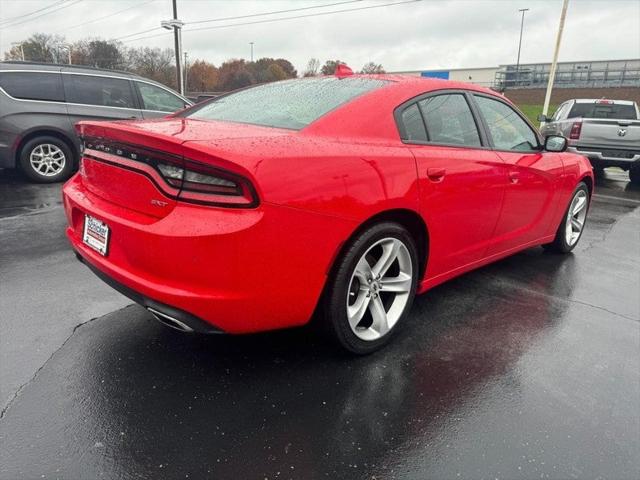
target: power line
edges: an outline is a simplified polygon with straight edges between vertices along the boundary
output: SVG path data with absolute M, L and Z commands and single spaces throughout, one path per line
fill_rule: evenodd
M 398 5 L 420 2 L 421 0 L 405 0 L 396 2 L 381 4 L 338 10 L 327 12 L 318 12 L 310 14 L 300 15 L 295 16 L 246 22 L 215 26 L 194 28 L 190 29 L 186 28 L 182 32 L 191 32 L 203 30 L 208 30 L 226 28 L 238 26 L 251 25 L 265 23 L 269 23 L 311 17 L 330 15 L 338 13 L 350 12 Z M 166 34 L 164 33 L 140 37 L 125 41 L 124 43 L 158 37 Z
M 185 22 L 185 24 L 194 24 L 214 22 L 247 18 L 270 15 L 289 12 L 312 9 L 329 7 L 344 4 L 360 2 L 364 0 L 349 0 L 335 3 L 318 5 L 298 8 L 267 12 L 266 12 L 229 17 L 224 17 L 213 19 L 190 22 Z M 161 27 L 153 27 L 153 28 L 137 32 L 114 38 L 113 40 L 119 40 L 151 32 L 159 29 Z M 171 32 L 164 32 L 154 36 L 160 36 Z M 151 36 L 143 38 L 153 38 Z
M 77 0 L 73 1 L 69 1 L 57 6 L 60 7 L 54 10 L 50 10 L 34 17 L 28 18 L 24 20 L 14 23 L 7 25 L 1 25 L 5 28 L 13 27 L 21 25 L 29 22 L 41 17 L 54 13 L 58 12 L 64 9 L 72 6 L 82 1 L 83 0 Z
M 28 13 L 12 17 L 6 19 L 0 20 L 0 24 L 3 24 L 10 23 L 21 18 L 23 18 L 43 11 L 51 8 L 57 5 L 61 4 L 65 2 L 65 0 L 60 0 L 56 2 L 45 7 L 38 9 Z
M 267 12 L 239 16 L 229 17 L 224 17 L 206 20 L 202 20 L 189 22 L 185 22 L 185 24 L 197 24 L 239 19 L 270 15 L 298 11 L 320 8 L 325 8 L 344 4 L 357 3 L 364 0 L 349 0 L 335 3 L 318 5 L 291 9 Z
M 150 0 L 145 2 L 136 4 L 127 8 L 123 9 L 101 17 L 68 27 L 52 32 L 54 33 L 62 31 L 67 31 L 73 29 L 92 23 L 109 18 L 126 11 L 141 7 L 157 0 Z
M 133 33 L 118 37 L 113 38 L 112 40 L 119 40 L 133 36 L 134 36 L 146 33 L 160 29 L 162 27 L 153 27 L 153 28 Z M 167 32 L 165 33 L 169 33 L 171 32 Z

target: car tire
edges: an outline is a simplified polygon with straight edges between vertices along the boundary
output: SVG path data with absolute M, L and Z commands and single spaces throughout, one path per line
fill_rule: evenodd
M 49 136 L 39 136 L 28 141 L 22 148 L 20 153 L 19 162 L 20 167 L 23 173 L 31 180 L 38 183 L 52 183 L 64 181 L 70 177 L 73 172 L 74 163 L 74 159 L 72 151 L 66 143 L 57 137 Z
M 558 253 L 568 253 L 572 251 L 578 243 L 584 231 L 590 200 L 589 190 L 585 182 L 580 182 L 577 186 L 570 198 L 569 205 L 565 211 L 553 242 L 542 246 L 546 249 Z
M 631 167 L 629 171 L 629 177 L 630 181 L 633 185 L 637 185 L 640 186 L 640 165 L 636 164 Z
M 416 245 L 410 233 L 401 225 L 390 222 L 383 222 L 367 228 L 350 243 L 335 265 L 322 301 L 321 320 L 331 336 L 344 349 L 351 353 L 362 355 L 371 353 L 379 349 L 389 341 L 407 315 L 414 300 L 419 269 Z

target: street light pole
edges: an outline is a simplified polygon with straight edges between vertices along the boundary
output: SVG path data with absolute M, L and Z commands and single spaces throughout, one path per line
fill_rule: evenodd
M 181 94 L 184 94 L 183 77 L 181 65 L 181 55 L 182 45 L 181 32 L 181 28 L 174 24 L 174 42 L 175 46 L 176 62 L 178 90 Z M 177 11 L 177 0 L 172 0 L 173 8 L 173 20 L 178 20 Z
M 250 58 L 252 63 L 254 59 L 254 52 L 253 48 L 254 46 L 254 42 L 249 42 L 250 44 L 251 53 Z
M 177 90 L 184 96 L 184 89 L 183 72 L 181 59 L 182 55 L 182 39 L 181 30 L 184 24 L 184 23 L 177 18 L 177 0 L 172 0 L 173 8 L 173 19 L 169 21 L 161 21 L 161 27 L 169 30 L 174 29 L 174 48 L 176 60 L 176 72 Z
M 521 24 L 518 49 L 516 69 L 516 84 L 517 84 L 520 77 L 519 72 L 520 58 L 522 41 L 523 31 L 524 19 L 525 13 L 530 9 L 526 8 L 524 9 L 519 9 L 518 11 L 522 13 Z
M 188 53 L 184 51 L 184 88 L 185 92 L 188 91 Z

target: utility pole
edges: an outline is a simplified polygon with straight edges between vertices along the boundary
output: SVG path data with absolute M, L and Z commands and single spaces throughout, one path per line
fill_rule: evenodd
M 250 44 L 250 50 L 251 52 L 250 57 L 252 63 L 254 59 L 254 51 L 253 46 L 254 48 L 254 42 L 249 42 Z
M 169 30 L 174 29 L 174 48 L 176 60 L 176 76 L 178 91 L 184 96 L 184 90 L 183 71 L 181 63 L 182 51 L 182 39 L 181 30 L 184 24 L 184 23 L 177 18 L 177 0 L 172 0 L 173 8 L 173 19 L 169 21 L 161 21 L 161 27 Z
M 522 13 L 519 41 L 517 58 L 516 71 L 516 85 L 517 85 L 520 78 L 519 65 L 520 67 L 520 58 L 522 41 L 523 31 L 524 19 L 525 13 L 530 10 L 527 8 L 523 9 L 519 9 L 518 11 Z
M 186 93 L 188 90 L 188 53 L 184 51 L 184 89 Z
M 548 82 L 545 97 L 542 115 L 546 117 L 548 110 L 552 90 L 555 78 L 557 67 L 557 63 L 560 47 L 563 30 L 568 6 L 569 0 L 564 0 L 557 34 L 554 54 L 552 63 L 550 69 Z M 545 125 L 543 121 L 540 126 Z

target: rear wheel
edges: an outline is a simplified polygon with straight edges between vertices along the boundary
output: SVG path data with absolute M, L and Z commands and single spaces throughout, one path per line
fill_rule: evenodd
M 580 182 L 574 191 L 564 217 L 557 231 L 556 236 L 553 242 L 542 246 L 549 250 L 561 253 L 567 253 L 573 250 L 577 244 L 583 232 L 585 224 L 589 201 L 589 191 L 587 186 L 584 182 Z
M 629 178 L 631 183 L 635 185 L 640 185 L 640 164 L 637 163 L 631 167 L 629 171 Z
M 31 180 L 40 183 L 51 183 L 63 181 L 70 177 L 73 171 L 73 156 L 71 150 L 65 142 L 55 137 L 49 136 L 41 136 L 30 140 L 22 148 L 19 161 L 21 169 Z
M 332 335 L 342 347 L 353 353 L 360 354 L 370 353 L 380 348 L 387 343 L 409 311 L 414 299 L 418 273 L 417 252 L 414 240 L 406 229 L 395 223 L 385 222 L 371 227 L 362 233 L 350 246 L 338 263 L 323 300 L 322 316 L 325 324 Z

